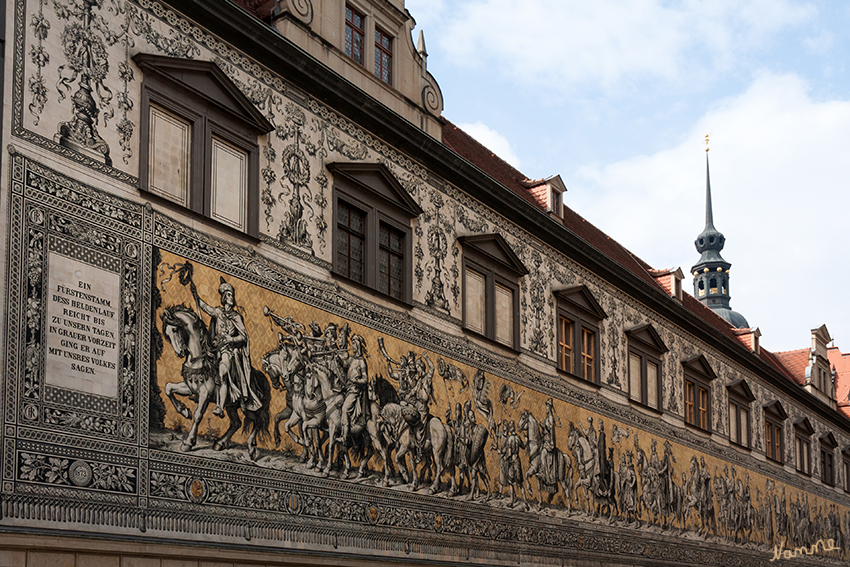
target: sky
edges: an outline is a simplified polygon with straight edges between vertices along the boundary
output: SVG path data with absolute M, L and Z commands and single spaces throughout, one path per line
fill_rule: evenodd
M 710 133 L 711 182 L 715 225 L 727 238 L 722 255 L 731 264 L 731 306 L 762 331 L 761 344 L 774 352 L 811 347 L 811 330 L 825 324 L 841 352 L 850 352 L 850 251 L 850 58 L 850 2 L 769 0 L 406 0 L 406 6 L 425 36 L 429 70 L 442 88 L 445 116 L 532 179 L 559 174 L 567 187 L 566 204 L 655 268 L 681 268 L 686 275 L 699 258 L 692 242 L 705 226 L 705 134 Z M 688 275 L 686 289 L 694 289 Z

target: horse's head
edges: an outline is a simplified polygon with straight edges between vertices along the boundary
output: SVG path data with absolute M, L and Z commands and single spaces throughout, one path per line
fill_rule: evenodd
M 192 357 L 197 358 L 204 354 L 205 335 L 206 329 L 197 314 L 183 305 L 177 305 L 163 309 L 161 316 L 162 324 L 162 333 L 174 350 L 175 354 L 180 358 Z
M 526 409 L 522 409 L 521 416 L 519 422 L 519 428 L 524 430 L 528 427 L 529 419 L 529 411 Z
M 177 316 L 175 308 L 165 308 L 161 314 L 162 326 L 162 332 L 165 338 L 173 348 L 176 355 L 180 358 L 185 358 L 187 355 L 187 344 L 185 327 L 185 323 Z

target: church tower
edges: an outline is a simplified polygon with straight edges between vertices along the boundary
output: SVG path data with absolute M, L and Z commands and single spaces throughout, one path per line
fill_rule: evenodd
M 694 277 L 694 296 L 704 304 L 736 328 L 749 328 L 748 322 L 740 313 L 733 311 L 730 307 L 729 281 L 731 264 L 723 259 L 720 253 L 725 244 L 725 236 L 714 227 L 713 220 L 708 153 L 708 147 L 706 147 L 706 222 L 705 227 L 695 241 L 695 247 L 701 255 L 698 262 L 691 270 Z

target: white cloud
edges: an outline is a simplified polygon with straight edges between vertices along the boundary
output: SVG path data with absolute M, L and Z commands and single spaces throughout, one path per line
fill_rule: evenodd
M 519 170 L 521 161 L 515 153 L 510 143 L 505 137 L 481 122 L 478 121 L 474 123 L 463 123 L 456 125 L 462 130 L 468 134 L 500 158 L 514 167 Z
M 567 203 L 631 250 L 657 267 L 681 266 L 686 273 L 699 257 L 691 243 L 704 226 L 704 152 L 700 150 L 704 133 L 712 131 L 711 174 L 715 226 L 728 237 L 723 257 L 733 264 L 731 285 L 732 305 L 763 331 L 763 344 L 775 350 L 805 347 L 809 330 L 826 323 L 840 348 L 850 349 L 850 302 L 843 300 L 850 271 L 846 253 L 850 207 L 850 137 L 850 101 L 815 101 L 809 96 L 806 83 L 796 75 L 759 75 L 745 93 L 723 100 L 683 133 L 680 144 L 667 150 L 610 164 L 592 164 L 582 167 L 571 181 Z
M 460 65 L 498 68 L 512 78 L 561 89 L 589 84 L 610 88 L 620 83 L 645 78 L 687 81 L 705 70 L 729 66 L 741 52 L 767 41 L 778 31 L 810 19 L 816 13 L 813 7 L 786 0 L 684 0 L 676 3 L 659 0 L 610 0 L 606 1 L 566 0 L 473 0 L 456 6 L 448 25 L 437 30 L 441 47 Z

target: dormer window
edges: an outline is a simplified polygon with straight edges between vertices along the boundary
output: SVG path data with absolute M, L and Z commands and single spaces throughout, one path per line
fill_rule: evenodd
M 794 423 L 795 437 L 795 452 L 794 452 L 796 468 L 797 471 L 806 475 L 811 475 L 811 435 L 815 432 L 808 418 L 801 418 Z
M 558 368 L 574 376 L 595 384 L 601 384 L 600 369 L 600 322 L 608 316 L 585 285 L 579 285 L 556 292 L 558 325 Z
M 243 233 L 258 237 L 259 187 L 259 159 L 258 136 L 271 131 L 273 127 L 264 116 L 214 63 L 137 53 L 133 59 L 144 74 L 141 101 L 140 189 Z
M 712 431 L 713 408 L 711 403 L 712 397 L 712 389 L 711 382 L 717 377 L 704 356 L 700 355 L 683 362 L 684 376 L 684 392 L 685 422 L 702 430 L 708 432 Z
M 365 16 L 350 5 L 346 4 L 345 11 L 345 54 L 361 65 L 364 64 L 365 19 Z
M 729 416 L 729 438 L 731 442 L 739 446 L 749 449 L 751 437 L 751 403 L 756 399 L 748 385 L 743 379 L 738 379 L 727 385 Z
M 334 258 L 334 273 L 346 279 L 363 285 L 391 298 L 407 303 L 411 302 L 412 256 L 411 221 L 421 213 L 421 208 L 382 164 L 356 163 L 330 163 L 327 167 L 334 177 L 334 213 L 335 217 Z
M 519 281 L 522 276 L 529 273 L 501 235 L 497 234 L 460 237 L 459 241 L 463 247 L 463 324 L 466 329 L 515 350 L 519 349 Z
M 551 187 L 549 194 L 549 211 L 555 215 L 559 217 L 563 217 L 562 192 L 555 187 Z
M 392 37 L 376 26 L 375 31 L 374 72 L 375 76 L 389 85 L 392 85 L 392 59 L 393 55 L 392 46 Z
M 628 373 L 629 377 L 629 395 L 630 399 L 640 404 L 656 410 L 661 410 L 662 379 L 661 366 L 661 357 L 668 350 L 657 333 L 651 325 L 646 324 L 627 330 L 629 361 Z

